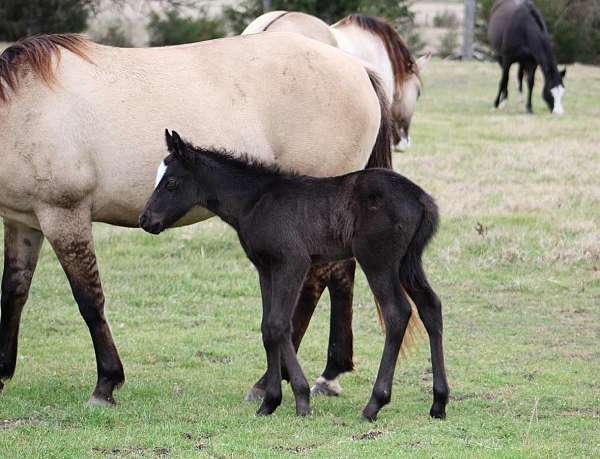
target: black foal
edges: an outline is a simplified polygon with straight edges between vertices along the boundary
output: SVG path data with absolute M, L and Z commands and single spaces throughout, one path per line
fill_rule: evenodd
M 157 234 L 176 222 L 194 206 L 205 207 L 220 217 L 237 231 L 242 246 L 259 273 L 263 307 L 261 331 L 267 356 L 267 371 L 265 396 L 257 414 L 271 414 L 281 402 L 282 363 L 287 370 L 296 401 L 297 415 L 309 414 L 309 385 L 298 362 L 291 337 L 291 319 L 306 275 L 312 263 L 355 258 L 364 270 L 373 293 L 380 303 L 386 332 L 384 348 L 379 370 L 371 397 L 363 412 L 365 419 L 374 420 L 382 406 L 390 401 L 394 371 L 400 347 L 411 313 L 411 307 L 402 286 L 415 303 L 430 339 L 433 374 L 433 403 L 429 415 L 444 418 L 449 391 L 444 366 L 442 342 L 442 313 L 440 301 L 429 285 L 422 267 L 421 258 L 423 250 L 436 231 L 438 220 L 437 208 L 432 198 L 407 179 L 387 169 L 370 169 L 332 178 L 316 178 L 285 173 L 278 168 L 257 163 L 245 157 L 237 158 L 224 151 L 196 148 L 184 142 L 174 131 L 171 137 L 167 131 L 166 137 L 169 154 L 165 161 L 166 168 L 140 219 L 140 224 L 146 231 Z

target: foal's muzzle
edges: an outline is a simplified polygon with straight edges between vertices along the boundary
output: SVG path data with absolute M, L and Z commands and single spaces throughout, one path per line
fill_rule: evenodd
M 164 225 L 159 221 L 153 221 L 152 215 L 146 212 L 140 216 L 139 223 L 140 227 L 147 232 L 153 234 L 157 234 L 161 233 L 164 229 Z

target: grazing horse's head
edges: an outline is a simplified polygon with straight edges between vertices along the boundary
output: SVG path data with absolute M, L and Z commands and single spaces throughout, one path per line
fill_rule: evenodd
M 563 80 L 566 74 L 566 66 L 561 72 L 556 71 L 556 76 L 549 78 L 545 82 L 542 95 L 550 110 L 554 114 L 560 115 L 564 114 L 564 109 L 562 104 L 562 100 L 566 91 L 563 82 Z
M 158 234 L 182 218 L 192 207 L 198 203 L 198 195 L 197 184 L 190 166 L 193 162 L 193 158 L 188 153 L 185 143 L 175 131 L 171 134 L 165 129 L 166 142 L 169 154 L 159 166 L 156 177 L 155 188 L 140 217 L 139 224 L 144 230 L 153 234 Z
M 416 110 L 417 102 L 421 94 L 422 84 L 420 77 L 420 73 L 427 64 L 432 56 L 430 52 L 416 60 L 416 65 L 417 71 L 410 73 L 406 76 L 401 84 L 397 84 L 395 88 L 391 108 L 392 115 L 394 123 L 393 133 L 392 131 L 394 148 L 398 150 L 403 151 L 409 148 L 411 144 L 409 131 L 412 118 Z

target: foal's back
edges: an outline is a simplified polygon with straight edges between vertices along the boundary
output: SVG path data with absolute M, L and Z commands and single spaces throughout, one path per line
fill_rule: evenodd
M 301 176 L 284 176 L 277 179 L 257 202 L 242 231 L 241 237 L 250 239 L 255 250 L 273 252 L 286 247 L 297 249 L 300 243 L 313 261 L 328 261 L 351 257 L 358 248 L 366 246 L 375 253 L 381 251 L 380 256 L 401 252 L 413 237 L 421 218 L 423 206 L 423 197 L 431 198 L 419 187 L 404 177 L 388 169 L 375 168 L 330 178 L 320 178 Z M 267 233 L 270 237 L 264 238 Z

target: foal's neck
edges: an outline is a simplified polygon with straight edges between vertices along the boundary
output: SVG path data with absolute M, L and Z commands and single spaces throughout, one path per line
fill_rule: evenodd
M 279 176 L 275 172 L 271 172 L 267 167 L 248 165 L 242 160 L 223 154 L 219 158 L 219 153 L 215 152 L 198 153 L 194 172 L 199 188 L 199 203 L 237 229 L 240 217 L 246 212 L 250 210 L 268 185 Z

